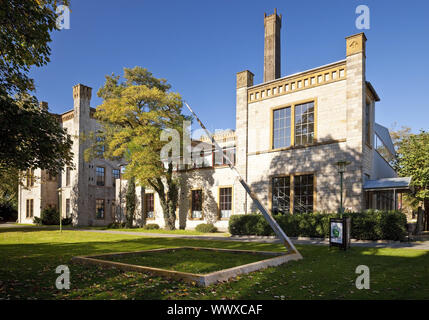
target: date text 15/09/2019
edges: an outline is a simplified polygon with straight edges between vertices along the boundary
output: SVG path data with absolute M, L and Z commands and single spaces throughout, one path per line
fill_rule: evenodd
M 176 304 L 173 306 L 168 307 L 167 312 L 168 315 L 192 315 L 197 318 L 201 313 L 210 313 L 216 315 L 234 315 L 232 314 L 241 315 L 259 315 L 262 311 L 262 305 L 250 305 L 242 304 L 244 305 L 236 304 L 238 305 L 230 304 L 227 305 L 223 304 L 218 304 L 210 305 L 210 308 L 205 308 L 197 306 L 179 306 Z

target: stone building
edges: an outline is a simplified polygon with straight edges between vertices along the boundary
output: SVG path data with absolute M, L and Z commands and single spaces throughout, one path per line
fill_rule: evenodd
M 73 142 L 72 151 L 74 155 L 73 162 L 74 168 L 70 167 L 65 168 L 60 175 L 52 176 L 44 170 L 36 169 L 28 175 L 24 185 L 19 187 L 18 216 L 19 223 L 33 223 L 33 217 L 40 217 L 42 210 L 50 207 L 58 209 L 60 205 L 63 217 L 73 216 L 75 225 L 104 225 L 113 221 L 115 206 L 115 183 L 120 174 L 118 163 L 101 159 L 96 159 L 88 163 L 84 159 L 84 150 L 89 147 L 85 139 L 89 133 L 97 131 L 98 123 L 93 117 L 95 109 L 90 107 L 91 93 L 92 88 L 79 84 L 73 87 L 73 93 L 74 105 L 73 109 L 62 114 L 55 115 L 63 128 L 72 136 Z
M 337 164 L 346 163 L 343 188 L 344 206 L 347 210 L 358 211 L 370 208 L 385 209 L 400 208 L 400 193 L 410 188 L 410 178 L 399 178 L 389 163 L 396 155 L 387 129 L 375 122 L 376 103 L 380 99 L 374 88 L 366 78 L 366 38 L 363 32 L 346 38 L 345 59 L 283 77 L 280 73 L 280 34 L 282 17 L 275 13 L 264 17 L 265 34 L 263 83 L 254 84 L 254 74 L 247 70 L 236 73 L 236 130 L 217 133 L 214 138 L 234 161 L 238 170 L 265 206 L 274 213 L 336 212 L 340 205 L 340 177 Z M 62 186 L 62 211 L 77 213 L 76 223 L 83 225 L 107 224 L 118 217 L 123 217 L 125 205 L 123 197 L 127 182 L 118 177 L 119 164 L 101 160 L 89 164 L 84 161 L 82 155 L 85 146 L 78 138 L 82 131 L 98 130 L 89 105 L 91 89 L 78 84 L 73 90 L 75 102 L 74 109 L 60 116 L 63 125 L 76 136 L 74 146 L 76 171 L 72 171 L 67 185 L 67 171 L 57 180 L 42 177 L 41 183 L 29 190 L 20 189 L 20 222 L 27 222 L 28 206 L 34 206 L 34 215 L 49 204 L 55 206 L 57 197 L 56 188 Z M 256 207 L 221 157 L 216 157 L 216 152 L 207 137 L 198 142 L 205 147 L 197 152 L 194 163 L 190 166 L 179 166 L 176 171 L 181 183 L 177 227 L 192 228 L 203 222 L 214 222 L 219 229 L 226 229 L 230 215 L 257 212 Z M 163 215 L 157 194 L 150 190 L 137 188 L 138 199 L 137 220 L 164 225 Z M 104 186 L 97 185 L 98 171 L 104 168 Z M 103 199 L 103 218 L 97 218 L 101 203 Z M 73 188 L 79 191 L 75 201 L 71 201 Z M 74 204 L 67 211 L 66 201 Z M 29 199 L 34 199 L 34 204 L 28 204 Z

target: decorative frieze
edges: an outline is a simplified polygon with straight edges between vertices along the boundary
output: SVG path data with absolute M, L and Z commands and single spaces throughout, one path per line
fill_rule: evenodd
M 322 67 L 285 77 L 269 83 L 260 85 L 253 87 L 248 90 L 248 99 L 249 103 L 260 101 L 265 99 L 283 95 L 298 91 L 323 85 L 346 79 L 346 62 L 345 60 Z

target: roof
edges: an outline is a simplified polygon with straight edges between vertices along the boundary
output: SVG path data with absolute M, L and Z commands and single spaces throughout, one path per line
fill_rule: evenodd
M 380 99 L 377 93 L 372 85 L 369 81 L 366 81 L 366 83 L 367 87 L 373 96 L 376 102 L 380 101 Z
M 366 190 L 376 190 L 395 189 L 410 190 L 411 188 L 411 177 L 399 177 L 397 178 L 385 178 L 374 180 L 366 180 L 363 187 Z
M 377 135 L 382 141 L 385 146 L 392 155 L 395 155 L 396 153 L 389 131 L 387 128 L 377 123 L 375 123 L 375 127 L 374 128 L 375 132 Z

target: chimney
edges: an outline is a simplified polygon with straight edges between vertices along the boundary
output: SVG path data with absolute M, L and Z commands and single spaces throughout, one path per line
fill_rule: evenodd
M 78 84 L 73 87 L 73 95 L 74 103 L 75 117 L 79 114 L 84 114 L 88 116 L 89 116 L 90 106 L 90 102 L 91 98 L 92 88 L 81 84 Z
M 265 31 L 264 38 L 264 74 L 263 81 L 265 82 L 273 80 L 280 78 L 280 36 L 281 23 L 282 15 L 278 16 L 275 8 L 274 14 L 268 16 L 264 12 L 264 25 Z

